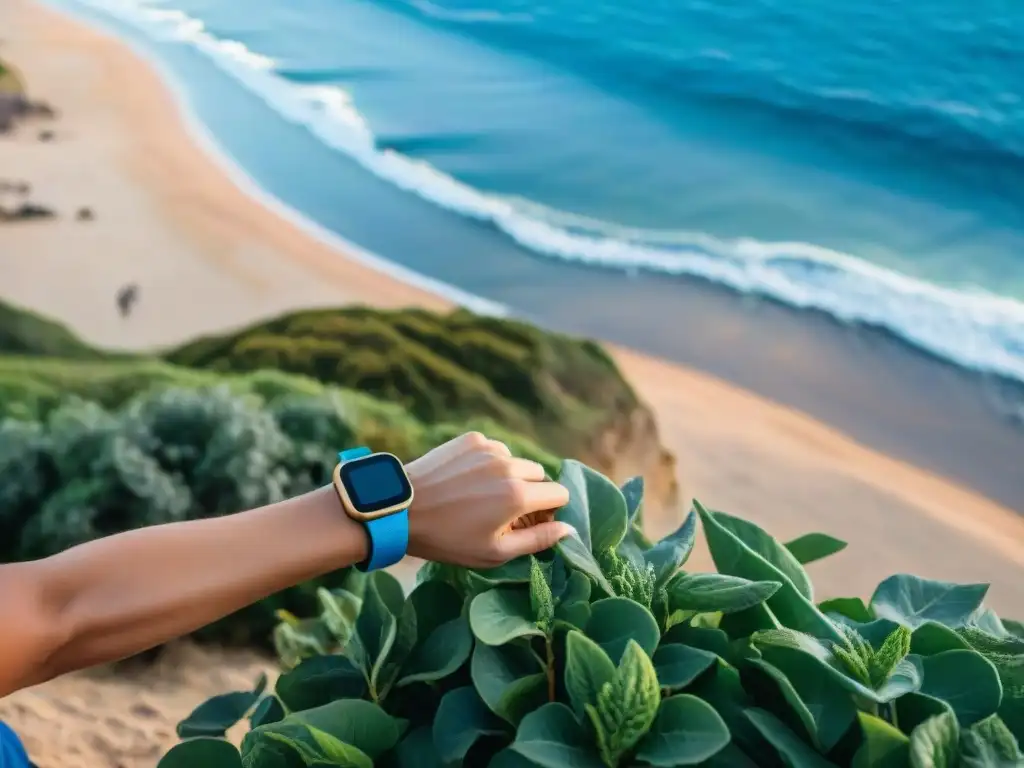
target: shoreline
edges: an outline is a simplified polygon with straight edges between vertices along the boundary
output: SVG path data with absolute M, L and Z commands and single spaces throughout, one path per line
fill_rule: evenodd
M 380 272 L 381 258 L 361 249 L 337 248 L 346 242 L 315 225 L 301 226 L 302 216 L 262 191 L 211 138 L 205 145 L 189 121 L 201 125 L 174 90 L 173 79 L 124 40 L 44 4 L 15 0 L 7 12 L 22 21 L 36 46 L 58 52 L 72 51 L 83 77 L 94 63 L 93 92 L 77 97 L 66 88 L 68 144 L 94 111 L 103 112 L 103 130 L 121 140 L 125 146 L 99 147 L 100 127 L 94 124 L 74 156 L 100 149 L 109 154 L 94 160 L 93 170 L 130 182 L 121 190 L 107 190 L 109 209 L 97 207 L 99 221 L 88 225 L 64 220 L 0 231 L 0 235 L 26 251 L 45 244 L 32 261 L 15 262 L 14 280 L 0 280 L 2 296 L 62 320 L 93 343 L 124 349 L 152 348 L 241 325 L 293 309 L 354 303 L 391 307 L 413 304 L 435 309 L 451 308 L 453 301 L 424 288 L 439 283 L 414 269 Z M 709 367 L 684 366 L 637 351 L 614 334 L 540 319 L 540 324 L 604 339 L 641 395 L 655 408 L 666 443 L 680 458 L 684 491 L 754 517 L 779 537 L 818 529 L 870 544 L 854 525 L 835 512 L 810 515 L 814 500 L 786 501 L 787 492 L 806 492 L 807 481 L 797 475 L 796 486 L 762 476 L 765 471 L 708 462 L 708 445 L 728 444 L 770 464 L 784 464 L 829 486 L 856 483 L 856 492 L 872 497 L 881 521 L 896 508 L 908 515 L 898 526 L 911 534 L 919 523 L 952 545 L 966 533 L 976 546 L 998 555 L 995 570 L 1009 567 L 1013 579 L 997 579 L 996 593 L 1019 593 L 1024 605 L 1024 585 L 1012 586 L 1024 569 L 1024 518 L 949 480 L 867 447 L 840 427 L 753 388 L 743 387 Z M 82 291 L 78 279 L 112 287 L 132 267 L 147 275 L 137 316 L 125 323 L 115 316 L 112 298 Z M 29 85 L 55 88 L 62 63 L 26 46 Z M 847 567 L 822 567 L 825 588 L 865 591 L 882 562 L 871 568 L 871 580 Z M 912 553 L 892 546 L 885 567 L 936 573 L 926 547 Z M 81 242 L 80 231 L 98 239 L 85 247 L 104 263 L 69 264 L 65 255 L 69 242 Z M 132 214 L 124 190 L 136 198 L 150 196 L 149 217 L 138 232 L 126 232 Z M 980 556 L 974 566 L 945 562 L 939 569 L 953 579 L 981 579 Z M 114 250 L 158 247 L 164 250 L 148 259 L 109 255 Z M 59 149 L 65 129 L 59 126 L 57 145 L 31 148 L 40 155 L 27 163 L 47 166 L 43 153 Z M 582 301 L 596 300 L 584 282 L 562 316 Z M 71 290 L 39 278 L 64 271 Z M 712 301 L 719 292 L 702 286 L 690 289 Z M 400 273 L 424 281 L 412 287 L 396 277 Z M 736 424 L 734 413 L 748 413 L 748 423 Z M 838 512 L 856 507 L 852 501 L 841 504 Z M 758 473 L 756 482 L 736 476 Z M 195 311 L 180 310 L 198 300 Z M 201 294 L 218 300 L 202 303 Z

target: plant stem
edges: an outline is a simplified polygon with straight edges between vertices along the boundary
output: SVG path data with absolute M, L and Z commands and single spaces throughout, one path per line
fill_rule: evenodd
M 553 646 L 551 637 L 545 634 L 546 664 L 546 669 L 548 688 L 548 697 L 550 702 L 556 702 L 556 687 L 555 670 Z

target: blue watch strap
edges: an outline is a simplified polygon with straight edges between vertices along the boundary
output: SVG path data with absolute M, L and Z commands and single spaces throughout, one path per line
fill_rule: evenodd
M 407 552 L 409 530 L 407 509 L 387 516 L 366 522 L 364 526 L 368 535 L 370 547 L 369 558 L 356 566 L 358 570 L 365 572 L 387 567 L 401 561 Z M 371 455 L 373 453 L 368 447 L 358 447 L 339 452 L 339 459 L 342 463 L 355 459 Z

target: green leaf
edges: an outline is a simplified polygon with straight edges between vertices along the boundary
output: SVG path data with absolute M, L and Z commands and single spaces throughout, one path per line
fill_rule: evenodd
M 863 742 L 853 759 L 852 768 L 906 768 L 910 757 L 910 742 L 908 737 L 887 722 L 875 716 L 861 712 L 858 716 L 863 736 Z
M 897 626 L 885 639 L 878 650 L 872 653 L 868 663 L 869 676 L 872 687 L 877 690 L 883 686 L 894 672 L 901 661 L 905 659 L 909 652 L 911 643 L 911 631 L 903 626 Z
M 321 606 L 321 617 L 327 627 L 339 644 L 343 645 L 347 643 L 355 629 L 362 602 L 360 598 L 344 589 L 330 591 L 320 586 L 317 590 L 317 597 Z
M 433 722 L 433 741 L 440 759 L 445 763 L 461 763 L 472 746 L 481 737 L 487 735 L 500 735 L 508 728 L 488 708 L 472 686 L 466 686 L 448 692 L 442 699 Z
M 913 631 L 911 637 L 911 653 L 923 656 L 930 656 L 950 650 L 967 649 L 971 648 L 970 644 L 955 631 L 937 622 L 929 620 L 920 624 Z
M 620 489 L 605 476 L 581 463 L 573 460 L 564 460 L 559 480 L 570 492 L 570 502 L 556 513 L 556 520 L 564 521 L 576 528 L 581 540 L 592 553 L 614 550 L 625 535 L 627 527 L 627 513 L 626 502 Z
M 177 744 L 169 750 L 159 762 L 157 768 L 242 768 L 242 761 L 238 751 L 232 744 L 217 738 L 205 737 L 198 737 Z
M 809 576 L 795 556 L 781 543 L 754 523 L 722 512 L 715 511 L 710 513 L 718 524 L 726 529 L 749 549 L 783 575 L 806 600 L 813 601 L 813 590 Z M 754 578 L 741 573 L 736 575 Z
M 715 654 L 708 651 L 676 643 L 662 644 L 658 647 L 653 656 L 653 662 L 661 689 L 676 690 L 684 688 L 714 664 L 718 658 Z
M 495 588 L 476 596 L 470 605 L 469 620 L 474 635 L 483 643 L 490 645 L 502 645 L 520 637 L 543 636 L 544 632 L 538 626 L 531 607 L 530 595 L 524 591 L 512 588 Z
M 652 655 L 662 637 L 656 621 L 651 613 L 641 605 L 626 598 L 612 597 L 599 600 L 591 604 L 591 614 L 586 629 L 586 635 L 603 648 L 612 661 L 617 663 L 630 640 L 637 642 L 647 655 Z
M 599 752 L 607 766 L 617 766 L 621 758 L 632 750 L 648 731 L 656 716 L 660 700 L 660 692 L 655 671 L 648 655 L 635 641 L 630 640 L 612 679 L 601 687 L 595 703 L 586 705 L 585 710 L 593 726 Z
M 591 583 L 588 578 L 578 571 L 570 571 L 563 587 L 555 596 L 556 602 L 554 617 L 556 625 L 568 629 L 585 629 L 590 617 L 591 612 L 589 600 L 591 592 Z
M 782 587 L 781 581 L 751 581 L 739 577 L 714 573 L 689 573 L 676 575 L 667 585 L 670 610 L 699 611 L 718 611 L 724 613 L 731 613 L 748 609 L 766 601 Z
M 967 727 L 997 712 L 1002 700 L 1002 687 L 996 668 L 980 653 L 970 650 L 952 650 L 924 658 L 922 662 L 924 677 L 921 693 L 937 698 L 949 704 L 962 727 Z
M 800 564 L 805 565 L 835 554 L 843 550 L 849 545 L 845 542 L 822 533 L 809 533 L 785 543 L 784 545 Z
M 866 623 L 871 621 L 875 618 L 861 598 L 835 598 L 818 603 L 818 609 L 823 613 L 843 617 L 857 623 Z
M 771 744 L 789 768 L 834 768 L 831 763 L 803 741 L 775 716 L 761 709 L 751 708 L 744 711 L 745 715 L 762 736 Z
M 261 725 L 277 722 L 284 718 L 285 711 L 277 696 L 269 695 L 259 701 L 249 718 L 251 728 L 255 728 Z
M 913 575 L 899 574 L 885 579 L 876 589 L 870 601 L 872 610 L 876 616 L 896 621 L 914 629 L 930 619 L 951 628 L 963 627 L 981 604 L 989 588 L 988 584 L 972 584 L 960 585 L 947 582 L 924 579 Z
M 425 641 L 416 647 L 403 667 L 401 675 L 396 685 L 400 687 L 415 682 L 435 682 L 452 674 L 462 666 L 470 657 L 473 645 L 473 640 L 468 621 L 464 616 L 459 616 L 435 629 Z
M 785 626 L 834 642 L 841 642 L 842 638 L 834 624 L 817 609 L 808 596 L 810 589 L 803 568 L 784 547 L 758 528 L 748 523 L 738 524 L 735 519 L 719 513 L 709 513 L 694 499 L 694 505 L 701 519 L 714 562 L 720 572 L 756 581 L 779 581 L 783 586 L 763 605 Z M 793 583 L 791 575 L 797 578 L 807 591 Z
M 499 647 L 477 644 L 472 655 L 470 671 L 474 687 L 481 698 L 496 715 L 515 725 L 520 721 L 525 713 L 534 709 L 546 698 L 547 675 L 527 647 L 516 644 L 509 644 Z
M 656 585 L 662 585 L 685 563 L 693 549 L 696 537 L 697 517 L 695 512 L 691 511 L 678 529 L 659 541 L 652 547 L 642 552 L 643 560 L 654 567 Z
M 240 721 L 258 701 L 264 692 L 267 682 L 266 674 L 261 674 L 252 691 L 235 692 L 214 696 L 201 704 L 186 718 L 177 724 L 177 734 L 182 739 L 202 736 L 223 737 L 228 729 Z
M 573 567 L 590 577 L 596 584 L 608 594 L 614 594 L 614 589 L 604 574 L 589 547 L 576 532 L 560 539 L 556 544 L 556 551 Z
M 747 662 L 773 679 L 784 699 L 813 738 L 815 747 L 822 752 L 827 752 L 837 744 L 856 717 L 857 711 L 848 690 L 835 676 L 823 673 L 817 661 L 805 654 L 784 652 L 771 654 L 772 664 L 764 659 L 752 659 Z
M 644 478 L 641 476 L 636 476 L 626 481 L 620 488 L 622 494 L 626 503 L 627 515 L 629 522 L 632 523 L 640 519 L 644 493 Z
M 364 676 L 347 657 L 338 655 L 311 657 L 303 661 L 294 669 L 281 675 L 276 682 L 275 692 L 289 711 L 296 712 L 315 708 L 339 699 L 360 698 L 366 693 L 366 682 Z
M 565 685 L 571 704 L 579 717 L 584 717 L 587 705 L 596 703 L 598 694 L 602 687 L 614 678 L 616 666 L 601 647 L 581 632 L 577 631 L 569 631 L 566 640 Z
M 911 768 L 956 768 L 959 748 L 959 730 L 956 718 L 951 711 L 930 718 L 914 729 L 910 738 L 910 760 Z
M 324 758 L 328 765 L 340 768 L 373 768 L 373 762 L 370 757 L 356 747 L 341 741 L 329 733 L 312 726 L 307 727 L 317 747 L 318 754 Z
M 961 734 L 960 755 L 962 768 L 1018 768 L 1024 764 L 1024 757 L 1015 738 L 1006 725 L 996 714 L 976 723 Z
M 606 768 L 587 741 L 585 733 L 569 708 L 559 703 L 548 703 L 524 717 L 518 729 L 511 749 L 541 768 Z
M 555 611 L 554 598 L 543 569 L 537 559 L 530 556 L 530 567 L 529 598 L 532 616 L 535 620 L 536 625 L 546 634 L 550 634 L 553 629 L 554 615 Z
M 443 768 L 443 763 L 438 753 L 431 726 L 420 726 L 412 731 L 399 742 L 394 751 L 395 761 L 395 768 Z
M 725 723 L 713 707 L 695 696 L 678 695 L 667 698 L 662 701 L 655 719 L 649 731 L 639 744 L 637 758 L 657 768 L 672 768 L 699 764 L 724 749 L 730 740 L 730 733 Z
M 389 582 L 384 579 L 377 579 L 385 572 L 377 570 L 367 582 L 362 608 L 356 624 L 356 629 L 345 649 L 346 654 L 362 672 L 371 690 L 376 690 L 376 681 L 385 662 L 395 642 L 398 622 L 380 591 L 382 584 L 389 593 Z M 393 595 L 389 594 L 389 599 L 393 599 Z

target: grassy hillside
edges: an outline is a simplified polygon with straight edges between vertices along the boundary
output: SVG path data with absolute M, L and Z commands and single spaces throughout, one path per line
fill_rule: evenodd
M 75 359 L 93 359 L 101 356 L 99 352 L 83 342 L 65 326 L 24 309 L 0 302 L 0 354 L 10 354 L 36 356 L 48 356 Z
M 269 368 L 303 375 L 358 390 L 402 405 L 418 418 L 430 422 L 453 417 L 489 417 L 563 452 L 572 452 L 611 415 L 630 411 L 638 404 L 635 395 L 606 353 L 597 344 L 546 332 L 524 323 L 477 316 L 463 310 L 444 315 L 418 310 L 380 311 L 363 308 L 294 313 L 226 335 L 204 338 L 166 353 L 166 360 L 183 366 L 226 372 L 243 372 Z

